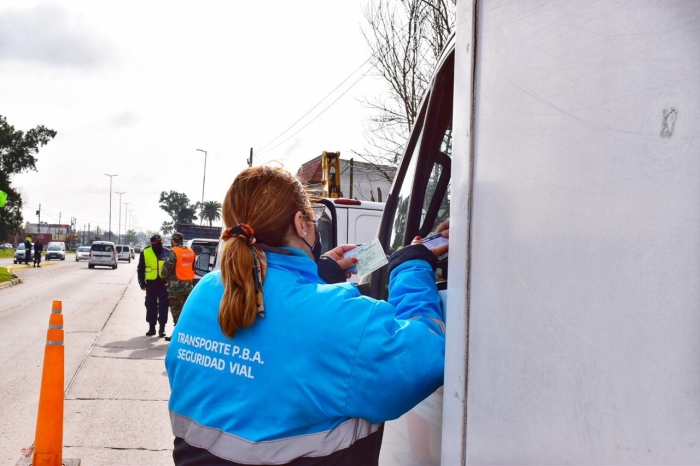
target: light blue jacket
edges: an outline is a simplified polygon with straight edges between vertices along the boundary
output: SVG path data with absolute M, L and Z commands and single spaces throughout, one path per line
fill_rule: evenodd
M 189 296 L 172 337 L 165 360 L 172 393 L 169 402 L 173 433 L 191 445 L 206 449 L 218 456 L 240 463 L 288 462 L 298 456 L 321 456 L 349 446 L 355 441 L 376 431 L 380 423 L 400 416 L 442 385 L 444 366 L 444 319 L 431 266 L 423 260 L 408 260 L 391 272 L 388 303 L 362 296 L 352 283 L 327 285 L 318 275 L 316 265 L 304 252 L 291 248 L 284 248 L 290 255 L 267 253 L 268 268 L 264 286 L 265 318 L 258 317 L 252 328 L 239 330 L 232 340 L 223 334 L 218 323 L 219 306 L 224 290 L 219 271 L 211 272 L 204 277 Z

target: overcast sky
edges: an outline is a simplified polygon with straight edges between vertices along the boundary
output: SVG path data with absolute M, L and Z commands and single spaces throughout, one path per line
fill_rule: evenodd
M 116 233 L 121 199 L 121 232 L 127 208 L 133 211 L 136 227 L 156 231 L 169 216 L 157 206 L 160 192 L 173 190 L 186 193 L 193 203 L 202 199 L 204 154 L 195 149 L 207 150 L 204 200 L 221 200 L 237 173 L 245 167 L 251 146 L 255 149 L 254 165 L 277 161 L 291 171 L 323 151 L 340 151 L 342 158 L 350 158 L 352 149 L 360 151 L 366 146 L 362 130 L 370 113 L 359 100 L 387 92 L 385 86 L 370 70 L 370 53 L 362 34 L 364 0 L 150 1 L 0 1 L 0 112 L 16 129 L 27 130 L 41 123 L 59 133 L 38 155 L 37 171 L 14 176 L 13 183 L 25 196 L 24 221 L 37 222 L 35 212 L 41 203 L 41 221 L 67 223 L 76 216 L 79 228 L 88 224 L 109 227 L 110 179 L 104 174 L 117 174 L 112 179 L 112 230 Z M 320 104 L 289 131 L 276 138 L 316 105 Z

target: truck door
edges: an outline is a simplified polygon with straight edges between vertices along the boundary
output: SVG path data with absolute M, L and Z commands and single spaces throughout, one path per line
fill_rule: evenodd
M 452 143 L 452 112 L 454 57 L 451 49 L 444 53 L 428 93 L 424 99 L 421 110 L 387 200 L 379 231 L 379 238 L 387 254 L 409 244 L 415 236 L 427 237 L 442 222 L 450 217 L 450 186 Z M 443 395 L 440 388 L 409 412 L 397 420 L 386 423 L 380 458 L 381 465 L 440 465 Z M 370 295 L 384 300 L 387 296 L 388 276 L 384 267 L 369 277 Z M 444 306 L 446 294 L 447 274 L 447 258 L 438 264 L 436 278 Z

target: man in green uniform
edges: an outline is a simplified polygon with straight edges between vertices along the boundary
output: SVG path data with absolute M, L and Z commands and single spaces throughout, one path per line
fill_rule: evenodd
M 169 252 L 160 273 L 160 277 L 167 280 L 168 284 L 169 300 L 170 309 L 174 325 L 176 325 L 185 302 L 193 287 L 193 281 L 195 274 L 194 266 L 195 254 L 192 249 L 184 245 L 184 236 L 178 232 L 174 232 L 171 239 L 172 248 Z M 172 337 L 165 337 L 165 341 L 170 341 Z

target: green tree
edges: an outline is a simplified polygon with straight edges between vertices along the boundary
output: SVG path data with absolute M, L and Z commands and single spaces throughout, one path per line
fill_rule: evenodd
M 177 229 L 178 224 L 183 223 L 192 223 L 197 219 L 196 212 L 196 204 L 192 205 L 186 194 L 172 191 L 166 192 L 161 192 L 158 206 L 171 216 L 172 221 L 163 223 L 161 227 L 163 234 L 170 234 Z
M 221 212 L 222 204 L 217 201 L 206 201 L 202 204 L 198 204 L 200 208 L 200 218 L 209 222 L 209 226 L 212 226 L 213 222 L 221 219 Z
M 7 194 L 7 201 L 4 207 L 0 209 L 0 239 L 4 240 L 9 236 L 18 232 L 23 222 L 22 211 L 23 203 L 19 192 L 12 187 L 11 180 L 12 175 L 32 170 L 36 171 L 36 157 L 40 147 L 45 145 L 56 136 L 57 132 L 40 125 L 25 132 L 18 130 L 8 123 L 5 117 L 0 114 L 0 189 Z

